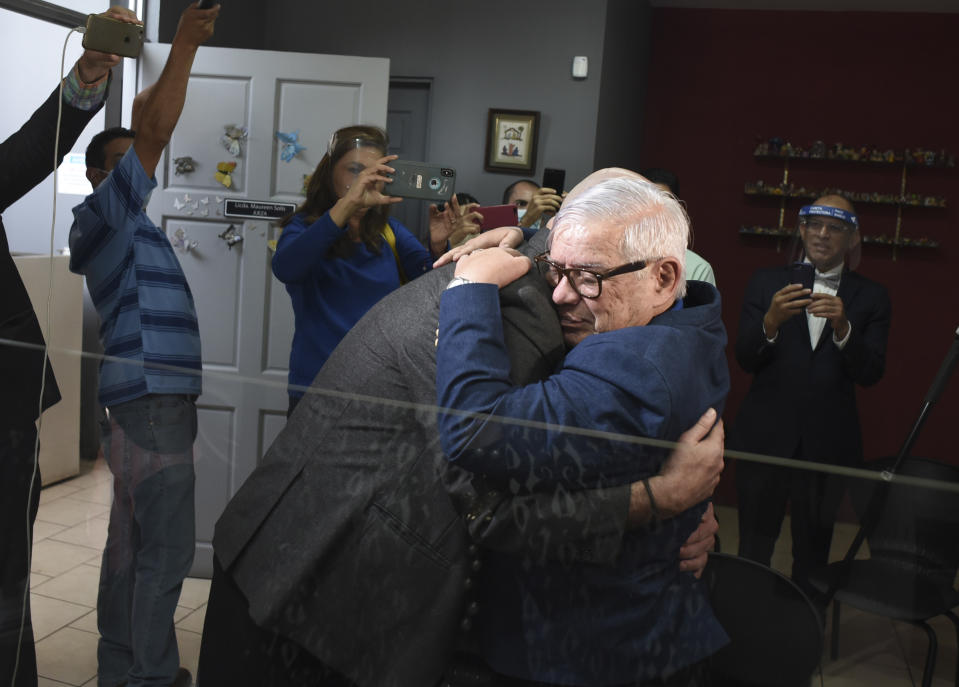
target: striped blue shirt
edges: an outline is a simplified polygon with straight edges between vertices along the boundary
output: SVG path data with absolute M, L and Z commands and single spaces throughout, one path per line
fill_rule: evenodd
M 109 406 L 138 398 L 147 394 L 201 394 L 201 357 L 199 329 L 192 295 L 176 255 L 164 232 L 151 222 L 142 208 L 146 196 L 156 185 L 155 179 L 148 178 L 132 146 L 127 153 L 95 191 L 73 210 L 75 220 L 70 232 L 70 270 L 86 276 L 88 288 L 101 320 L 100 336 L 106 356 L 101 364 L 99 398 L 102 405 Z

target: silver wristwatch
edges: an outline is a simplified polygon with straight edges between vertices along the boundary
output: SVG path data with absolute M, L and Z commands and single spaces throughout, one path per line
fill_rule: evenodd
M 460 276 L 456 276 L 450 281 L 446 287 L 446 290 L 456 287 L 461 285 L 474 283 L 473 280 L 468 279 Z

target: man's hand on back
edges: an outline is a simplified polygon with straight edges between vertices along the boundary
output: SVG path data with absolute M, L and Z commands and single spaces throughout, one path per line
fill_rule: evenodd
M 512 249 L 497 247 L 477 250 L 460 258 L 456 264 L 455 275 L 475 282 L 495 284 L 500 288 L 506 286 L 527 273 L 532 263 L 527 257 Z
M 710 408 L 692 428 L 681 435 L 676 447 L 662 468 L 660 474 L 649 480 L 661 516 L 665 518 L 672 517 L 709 498 L 718 484 L 724 465 L 723 457 L 724 445 L 724 428 L 722 420 L 715 422 L 716 411 Z
M 716 519 L 712 502 L 707 505 L 707 509 L 703 515 L 699 526 L 681 548 L 679 553 L 680 563 L 680 570 L 693 572 L 696 578 L 700 578 L 708 560 L 708 553 L 715 549 L 715 536 L 719 529 L 719 525 Z

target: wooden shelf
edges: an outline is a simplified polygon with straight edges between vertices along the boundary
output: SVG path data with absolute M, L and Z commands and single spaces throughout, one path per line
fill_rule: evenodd
M 741 226 L 738 232 L 742 235 L 751 235 L 764 236 L 778 238 L 791 238 L 794 234 L 794 230 L 790 228 L 775 228 L 756 226 L 749 227 Z
M 780 183 L 771 185 L 763 180 L 744 182 L 744 194 L 753 197 L 775 198 L 779 200 L 777 227 L 747 226 L 740 227 L 740 234 L 778 238 L 777 251 L 782 249 L 782 239 L 794 237 L 794 230 L 784 226 L 787 215 L 787 203 L 789 199 L 811 200 L 828 195 L 840 195 L 855 203 L 896 207 L 893 236 L 885 235 L 862 235 L 862 244 L 890 247 L 892 259 L 896 261 L 898 248 L 938 248 L 940 243 L 927 237 L 913 238 L 902 235 L 904 208 L 943 209 L 948 204 L 945 197 L 907 193 L 907 171 L 922 168 L 954 168 L 956 164 L 955 156 L 943 149 L 937 151 L 920 148 L 911 148 L 903 150 L 883 149 L 872 146 L 847 147 L 837 142 L 828 147 L 820 140 L 807 147 L 794 146 L 778 137 L 774 137 L 759 143 L 753 151 L 754 158 L 779 161 L 783 170 Z M 895 166 L 899 173 L 898 192 L 888 193 L 850 191 L 833 187 L 820 190 L 796 185 L 790 177 L 791 162 L 804 160 L 834 163 L 848 162 L 857 164 Z M 823 180 L 823 170 L 817 167 L 808 167 L 804 173 Z
M 916 148 L 902 150 L 880 149 L 869 146 L 845 147 L 840 142 L 827 147 L 819 141 L 808 147 L 794 146 L 788 142 L 780 142 L 777 147 L 771 140 L 759 143 L 752 154 L 759 159 L 794 160 L 805 160 L 900 166 L 942 168 L 952 168 L 956 166 L 955 156 L 944 150 L 938 151 Z
M 843 189 L 829 188 L 819 190 L 802 187 L 796 188 L 791 184 L 786 185 L 768 186 L 762 180 L 755 182 L 746 182 L 744 190 L 745 194 L 764 197 L 783 198 L 813 199 L 832 194 L 842 195 L 857 203 L 939 209 L 946 207 L 946 198 L 937 196 L 920 196 L 916 194 L 910 194 L 904 197 L 887 194 L 848 191 Z
M 887 246 L 901 248 L 939 248 L 939 243 L 924 237 L 918 238 L 901 237 L 897 240 L 886 235 L 862 235 L 863 244 Z M 755 226 L 749 227 L 741 226 L 739 230 L 740 235 L 759 236 L 781 239 L 794 237 L 795 229 L 786 227 L 776 228 Z

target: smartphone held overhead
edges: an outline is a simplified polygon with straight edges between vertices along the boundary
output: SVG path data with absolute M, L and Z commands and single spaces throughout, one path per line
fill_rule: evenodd
M 142 25 L 121 21 L 99 14 L 90 14 L 87 19 L 82 45 L 86 49 L 128 57 L 138 57 L 142 49 L 144 37 L 144 29 Z

